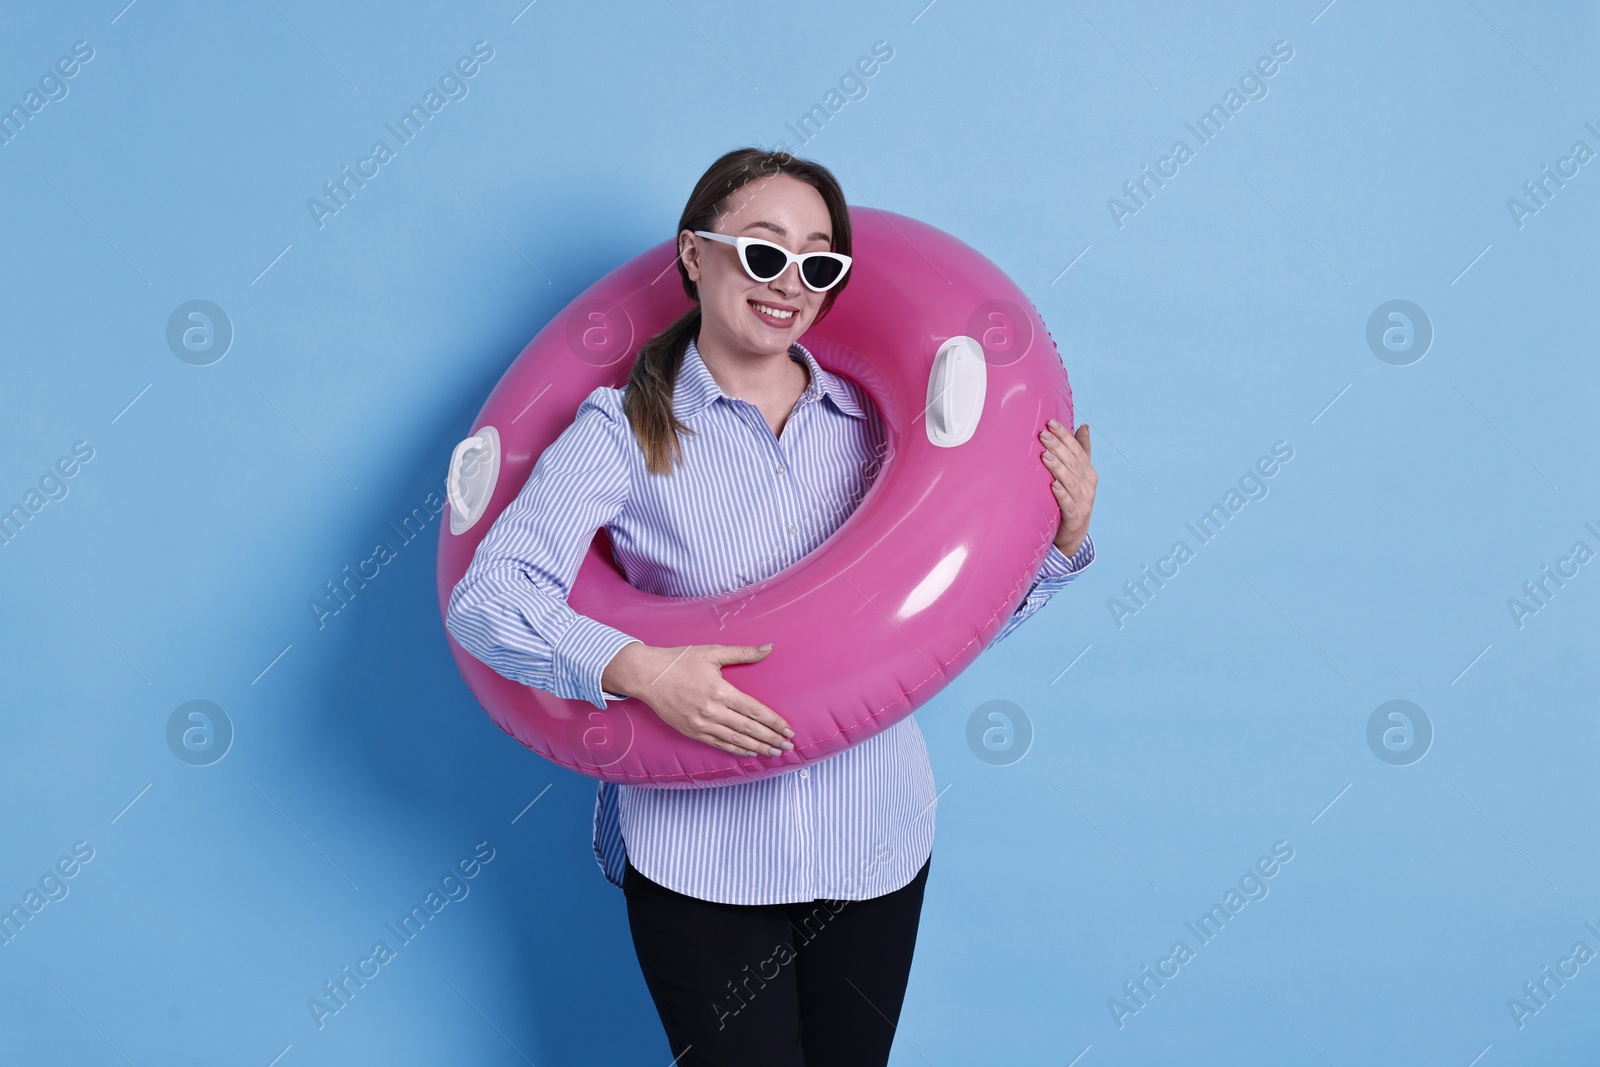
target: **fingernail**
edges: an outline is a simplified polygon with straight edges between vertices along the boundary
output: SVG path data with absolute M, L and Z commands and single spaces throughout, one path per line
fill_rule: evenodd
M 786 741 L 781 744 L 781 748 L 785 751 L 791 751 L 794 746 L 789 742 Z
M 751 757 L 757 756 L 756 752 L 749 750 L 745 750 L 745 755 Z
M 778 756 L 782 754 L 781 750 L 775 747 L 769 747 L 769 756 Z
M 784 728 L 782 731 L 785 737 L 792 738 L 794 734 L 793 730 L 789 728 Z
M 772 643 L 767 643 L 760 646 L 758 646 L 758 650 L 763 652 L 768 651 L 773 647 Z
M 1053 429 L 1058 429 L 1063 425 L 1054 419 L 1048 420 L 1048 425 Z

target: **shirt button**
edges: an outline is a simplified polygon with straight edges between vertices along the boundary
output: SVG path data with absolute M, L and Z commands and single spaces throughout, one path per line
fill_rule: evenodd
M 775 468 L 776 474 L 781 476 L 786 473 L 786 468 L 781 465 Z
M 797 536 L 799 531 L 797 526 L 791 522 L 788 527 L 788 531 L 791 536 Z
M 801 768 L 799 773 L 801 778 L 804 779 L 809 777 L 809 768 Z

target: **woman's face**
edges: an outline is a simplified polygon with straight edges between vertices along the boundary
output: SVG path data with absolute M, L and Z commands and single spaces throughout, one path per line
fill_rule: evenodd
M 725 347 L 749 354 L 783 355 L 802 336 L 815 319 L 826 294 L 813 291 L 799 279 L 799 265 L 792 263 L 775 280 L 755 282 L 743 269 L 736 246 L 699 237 L 686 230 L 679 236 L 679 250 L 689 277 L 697 283 L 702 315 L 701 332 Z M 751 180 L 732 194 L 722 216 L 709 230 L 725 235 L 758 237 L 799 253 L 831 250 L 832 225 L 825 201 L 814 187 L 787 174 L 779 174 Z

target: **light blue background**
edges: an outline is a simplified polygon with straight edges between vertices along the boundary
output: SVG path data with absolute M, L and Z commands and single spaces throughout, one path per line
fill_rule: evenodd
M 727 148 L 779 142 L 834 169 L 852 201 L 923 218 L 984 251 L 1033 297 L 1063 351 L 1100 475 L 1095 564 L 1057 600 L 918 713 L 943 795 L 921 934 L 894 1064 L 1580 1064 L 1600 1060 L 1600 962 L 1590 962 L 1519 1029 L 1506 1002 L 1581 940 L 1600 952 L 1596 698 L 1600 564 L 1589 563 L 1519 629 L 1506 603 L 1581 540 L 1600 551 L 1595 298 L 1600 162 L 1591 162 L 1519 229 L 1505 202 L 1600 124 L 1594 7 L 1509 3 L 974 4 L 460 3 L 97 2 L 9 7 L 0 21 L 0 103 L 9 106 L 80 39 L 95 56 L 1 152 L 0 506 L 10 508 L 80 439 L 95 455 L 0 553 L 5 648 L 0 905 L 15 902 L 79 839 L 95 856 L 0 954 L 0 1061 L 61 1064 L 659 1063 L 671 1058 L 633 955 L 620 893 L 603 880 L 588 850 L 594 783 L 538 759 L 496 728 L 461 683 L 445 645 L 434 588 L 435 522 L 320 630 L 307 603 L 441 484 L 449 452 L 512 357 L 572 297 L 624 259 L 669 236 L 695 177 Z M 319 1031 L 306 1004 L 480 840 L 496 850 L 471 887 Z M 480 39 L 495 57 L 340 213 L 318 229 L 305 204 Z M 1280 40 L 1295 52 L 1254 101 L 1120 229 L 1106 204 Z M 1120 1029 L 1107 1003 L 1169 946 L 1278 840 L 1295 858 Z M 1280 440 L 1295 454 L 1220 534 L 1119 628 L 1108 605 Z M 181 362 L 164 341 L 168 315 L 191 298 L 217 302 L 237 329 L 230 352 L 209 367 Z M 237 732 L 226 758 L 200 769 L 176 759 L 164 734 L 174 708 L 196 698 L 221 705 Z M 1367 348 L 1367 316 L 1391 298 L 1420 304 L 1436 332 L 1424 359 L 1395 367 Z M 1421 761 L 1393 767 L 1367 747 L 1367 717 L 1391 698 L 1419 704 L 1436 733 Z M 1024 759 L 996 768 L 967 749 L 967 717 L 997 698 L 1017 703 L 1036 733 Z M 881 39 L 894 57 L 805 144 L 787 130 Z

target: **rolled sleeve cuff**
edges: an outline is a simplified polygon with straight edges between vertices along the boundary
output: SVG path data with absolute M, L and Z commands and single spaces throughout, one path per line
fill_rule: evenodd
M 1092 538 L 1086 534 L 1082 543 L 1073 556 L 1068 557 L 1052 543 L 1049 548 L 1038 575 L 1039 579 L 1046 580 L 1065 577 L 1075 574 L 1085 568 L 1093 561 L 1095 552 Z
M 557 691 L 570 693 L 603 709 L 608 701 L 626 699 L 622 695 L 605 692 L 601 686 L 601 679 L 605 668 L 618 651 L 637 638 L 586 616 L 579 615 L 554 645 L 554 666 Z

